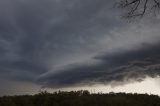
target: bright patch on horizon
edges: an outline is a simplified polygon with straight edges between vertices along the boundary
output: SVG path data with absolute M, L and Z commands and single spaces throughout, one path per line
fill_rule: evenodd
M 145 80 L 141 82 L 136 82 L 127 84 L 114 87 L 112 87 L 109 85 L 101 85 L 89 86 L 83 87 L 67 88 L 59 89 L 55 90 L 51 89 L 44 89 L 42 90 L 46 90 L 50 92 L 61 90 L 64 91 L 79 90 L 88 90 L 92 93 L 106 93 L 113 92 L 117 93 L 119 92 L 132 93 L 136 93 L 145 94 L 143 93 L 158 95 L 160 96 L 160 85 L 158 84 L 160 80 L 160 77 L 153 78 L 149 77 L 145 78 L 147 79 L 143 79 Z

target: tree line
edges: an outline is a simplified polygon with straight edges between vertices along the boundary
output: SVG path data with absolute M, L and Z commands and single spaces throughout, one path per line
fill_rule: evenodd
M 68 92 L 60 91 L 52 93 L 45 92 L 41 92 L 37 94 L 33 95 L 29 95 L 13 96 L 6 96 L 0 97 L 0 106 L 160 106 L 160 97 L 156 95 L 140 94 L 135 94 L 117 93 L 113 93 L 113 92 L 106 94 L 99 93 L 95 94 L 91 94 L 89 91 L 85 91 L 81 90 L 82 91 L 72 91 Z

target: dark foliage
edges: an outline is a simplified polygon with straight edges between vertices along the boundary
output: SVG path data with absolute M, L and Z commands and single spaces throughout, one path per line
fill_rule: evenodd
M 160 100 L 159 96 L 144 94 L 132 94 L 118 93 L 100 94 L 102 93 L 96 94 L 91 94 L 87 91 L 78 91 L 64 92 L 60 91 L 58 92 L 52 93 L 42 92 L 38 94 L 32 96 L 27 95 L 19 96 L 8 96 L 0 97 L 0 106 L 160 106 Z

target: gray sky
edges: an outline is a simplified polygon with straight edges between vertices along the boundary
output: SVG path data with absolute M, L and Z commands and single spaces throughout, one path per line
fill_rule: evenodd
M 56 89 L 60 89 L 68 87 L 70 88 L 81 87 L 100 84 L 110 86 L 120 86 L 126 84 L 130 84 L 143 81 L 146 77 L 150 77 L 154 78 L 160 75 L 159 68 L 160 70 L 160 41 L 160 37 L 159 33 L 160 21 L 160 17 L 146 17 L 137 22 L 128 23 L 120 18 L 121 12 L 120 10 L 113 8 L 113 0 L 44 0 L 0 0 L 0 81 L 3 86 L 0 86 L 0 92 L 2 95 L 7 94 L 20 94 L 36 92 L 42 87 Z

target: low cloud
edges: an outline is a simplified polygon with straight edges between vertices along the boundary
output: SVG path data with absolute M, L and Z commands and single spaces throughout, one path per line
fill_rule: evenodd
M 118 10 L 112 8 L 113 1 L 100 0 L 44 0 L 2 0 L 0 2 L 0 75 L 0 79 L 34 83 L 46 87 L 56 88 L 83 85 L 91 85 L 99 83 L 106 84 L 110 84 L 113 82 L 122 82 L 126 83 L 133 80 L 140 81 L 147 76 L 155 77 L 155 76 L 159 75 L 159 57 L 158 55 L 160 52 L 158 43 L 160 40 L 159 32 L 160 22 L 158 18 L 146 19 L 135 24 L 135 23 L 130 24 L 120 19 Z
M 100 61 L 99 63 L 91 65 L 84 65 L 86 64 L 78 65 L 74 64 L 67 67 L 67 66 L 62 69 L 64 70 L 57 70 L 55 74 L 54 71 L 48 72 L 40 76 L 37 81 L 41 84 L 47 87 L 54 87 L 52 88 L 61 87 L 75 86 L 82 85 L 91 85 L 99 83 L 104 84 L 110 84 L 113 82 L 129 83 L 131 81 L 141 81 L 148 76 L 151 77 L 155 77 L 160 75 L 159 68 L 160 70 L 160 63 L 159 58 L 160 60 L 159 52 L 160 54 L 159 44 L 156 44 L 158 45 L 148 47 L 144 47 L 144 48 L 139 50 L 122 53 L 110 55 L 97 56 L 97 57 L 93 58 Z

